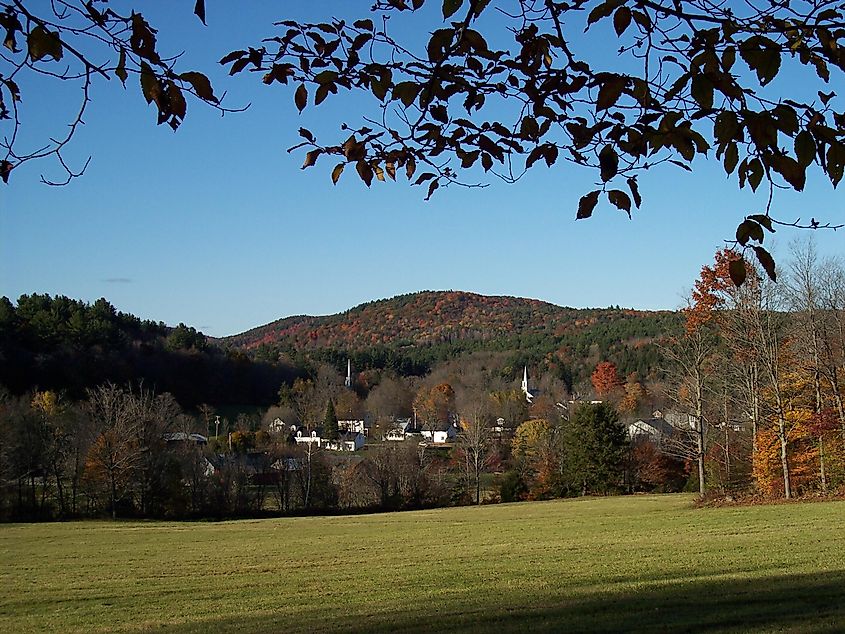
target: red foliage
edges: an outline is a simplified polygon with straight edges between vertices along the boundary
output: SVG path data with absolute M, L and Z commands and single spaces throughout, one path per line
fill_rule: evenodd
M 617 368 L 612 362 L 603 361 L 599 363 L 596 367 L 591 376 L 591 381 L 597 396 L 602 397 L 609 395 L 621 388 L 622 382 L 619 376 Z
M 741 259 L 740 254 L 730 249 L 723 249 L 716 252 L 714 265 L 703 265 L 699 278 L 695 283 L 692 293 L 692 305 L 682 311 L 686 319 L 686 327 L 689 332 L 693 332 L 712 317 L 713 311 L 723 307 L 724 301 L 724 294 L 736 288 L 730 278 L 729 269 L 731 262 Z

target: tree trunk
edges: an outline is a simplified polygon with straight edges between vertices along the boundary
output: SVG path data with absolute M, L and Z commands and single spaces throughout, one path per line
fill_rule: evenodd
M 780 442 L 780 452 L 784 483 L 784 493 L 786 498 L 789 499 L 792 497 L 792 493 L 790 479 L 787 448 L 787 438 L 786 425 L 782 413 L 780 413 L 778 422 L 779 428 L 778 434 Z
M 752 393 L 752 456 L 756 455 L 757 451 L 757 436 L 759 424 L 760 411 L 759 398 L 759 391 L 758 393 L 759 384 L 758 367 L 756 362 L 752 364 L 752 375 L 751 379 L 752 383 L 751 387 Z
M 705 428 L 703 416 L 704 407 L 703 406 L 703 390 L 704 378 L 700 374 L 697 376 L 696 387 L 696 432 L 698 460 L 699 488 L 699 494 L 702 499 L 705 495 L 705 467 L 704 463 L 705 457 Z
M 703 447 L 703 438 L 699 433 L 698 440 L 698 448 L 699 454 L 698 461 L 699 490 L 699 496 L 703 498 L 705 495 L 705 471 Z
M 827 495 L 827 485 L 825 465 L 824 446 L 823 436 L 819 435 L 819 451 L 820 473 L 821 486 L 823 494 Z
M 309 447 L 307 454 L 307 476 L 304 499 L 303 501 L 304 507 L 307 510 L 309 507 L 310 497 L 310 493 L 312 477 L 312 469 L 311 465 L 312 453 L 312 447 L 313 443 L 308 443 Z
M 64 494 L 64 490 L 62 485 L 62 481 L 60 471 L 58 467 L 58 463 L 54 461 L 53 468 L 57 486 L 57 490 L 59 501 L 60 512 L 61 516 L 66 516 L 66 504 Z
M 480 476 L 481 468 L 479 458 L 476 454 L 475 469 L 476 493 L 476 504 L 480 506 Z
M 116 519 L 116 480 L 115 476 L 114 471 L 110 471 L 110 478 L 111 500 L 111 510 L 112 520 Z

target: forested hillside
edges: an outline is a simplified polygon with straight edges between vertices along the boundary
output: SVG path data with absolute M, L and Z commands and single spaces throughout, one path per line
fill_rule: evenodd
M 680 322 L 674 312 L 649 312 L 619 309 L 571 309 L 536 300 L 508 297 L 492 297 L 460 292 L 422 292 L 366 303 L 338 315 L 289 317 L 226 339 L 209 341 L 202 333 L 182 324 L 174 328 L 117 311 L 105 298 L 90 304 L 65 297 L 34 294 L 21 296 L 15 305 L 7 298 L 0 298 L 0 384 L 18 394 L 35 388 L 64 391 L 72 398 L 83 398 L 86 389 L 108 382 L 124 384 L 143 382 L 157 392 L 172 392 L 183 407 L 192 408 L 203 402 L 215 405 L 268 405 L 275 402 L 280 385 L 309 374 L 324 363 L 343 371 L 349 358 L 357 371 L 386 370 L 402 376 L 422 376 L 446 361 L 459 360 L 478 352 L 495 353 L 502 378 L 514 378 L 524 365 L 532 366 L 535 374 L 550 372 L 571 387 L 587 380 L 598 361 L 614 361 L 623 377 L 635 371 L 642 380 L 654 379 L 662 372 L 656 342 Z
M 653 312 L 615 308 L 599 309 L 576 309 L 557 306 L 538 300 L 450 291 L 440 292 L 427 291 L 366 303 L 339 314 L 321 317 L 303 316 L 285 318 L 223 340 L 224 345 L 248 351 L 260 359 L 274 360 L 279 358 L 320 360 L 341 367 L 349 356 L 358 369 L 388 368 L 402 375 L 423 375 L 440 362 L 476 351 L 508 352 L 507 367 L 541 363 L 556 367 L 561 378 L 571 382 L 585 379 L 600 360 L 613 360 L 623 373 L 637 372 L 643 378 L 659 372 L 659 357 L 654 342 L 680 323 L 677 313 L 667 311 Z
M 293 378 L 293 370 L 286 365 L 257 362 L 234 350 L 226 351 L 209 344 L 203 334 L 183 324 L 171 329 L 160 322 L 147 321 L 117 310 L 103 298 L 91 304 L 61 296 L 32 294 L 20 296 L 16 306 L 6 297 L 0 298 L 0 384 L 16 394 L 36 389 L 60 391 L 75 399 L 83 397 L 86 389 L 108 382 L 126 385 L 141 382 L 158 393 L 171 392 L 184 407 L 193 407 L 201 403 L 216 405 L 241 404 L 268 404 L 274 401 L 280 384 Z

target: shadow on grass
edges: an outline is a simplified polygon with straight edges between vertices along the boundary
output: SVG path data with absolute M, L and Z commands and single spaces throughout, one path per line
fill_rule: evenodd
M 324 611 L 314 613 L 308 620 L 288 618 L 282 615 L 244 616 L 205 621 L 168 630 L 182 632 L 235 631 L 246 632 L 341 631 L 366 632 L 427 631 L 444 632 L 677 632 L 766 632 L 775 631 L 829 633 L 845 631 L 845 571 L 799 576 L 775 576 L 743 580 L 695 580 L 666 583 L 651 583 L 641 589 L 570 597 L 563 595 L 528 595 L 522 597 L 491 587 L 486 597 L 461 596 L 456 600 L 434 599 L 429 610 L 418 603 L 410 603 L 400 612 L 360 614 L 361 607 L 351 604 L 340 606 L 327 604 Z

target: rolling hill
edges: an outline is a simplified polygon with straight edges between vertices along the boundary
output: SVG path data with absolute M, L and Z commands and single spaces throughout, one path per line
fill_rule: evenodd
M 287 317 L 222 340 L 223 345 L 262 355 L 283 353 L 294 356 L 306 355 L 337 363 L 345 354 L 357 359 L 360 367 L 393 367 L 401 373 L 421 373 L 438 361 L 480 350 L 510 352 L 535 361 L 553 356 L 577 370 L 600 358 L 615 360 L 622 371 L 637 371 L 647 375 L 654 370 L 656 356 L 653 343 L 678 324 L 678 314 L 670 311 L 642 311 L 616 308 L 598 309 L 577 309 L 559 306 L 538 300 L 504 296 L 489 296 L 457 291 L 424 291 L 366 303 L 335 315 Z

